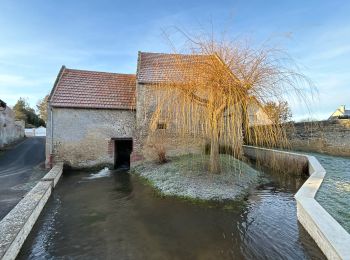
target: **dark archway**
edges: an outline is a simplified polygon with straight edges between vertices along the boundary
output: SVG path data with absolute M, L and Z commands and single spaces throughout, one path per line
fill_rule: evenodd
M 130 168 L 130 155 L 132 152 L 133 146 L 133 142 L 132 138 L 113 138 L 114 142 L 114 168 Z

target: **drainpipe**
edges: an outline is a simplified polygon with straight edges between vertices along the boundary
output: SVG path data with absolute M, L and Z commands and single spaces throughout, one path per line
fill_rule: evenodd
M 53 155 L 54 157 L 53 152 L 53 114 L 51 105 L 49 105 L 50 113 L 50 135 L 51 141 L 49 154 L 48 163 L 49 168 L 52 168 L 53 166 Z

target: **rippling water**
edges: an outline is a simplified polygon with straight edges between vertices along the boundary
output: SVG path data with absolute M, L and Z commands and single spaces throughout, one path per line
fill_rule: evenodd
M 318 154 L 314 153 L 315 154 L 309 154 L 316 157 L 327 172 L 323 182 L 319 190 L 316 195 L 316 200 L 339 222 L 350 234 L 350 158 L 338 157 Z
M 174 199 L 157 197 L 151 189 L 140 182 L 138 178 L 125 172 L 112 172 L 109 177 L 106 173 L 103 178 L 87 179 L 92 172 L 69 172 L 64 175 L 20 253 L 19 259 L 325 259 L 311 238 L 296 220 L 296 204 L 293 196 L 304 180 L 267 173 L 262 184 L 243 200 L 227 205 L 197 205 Z

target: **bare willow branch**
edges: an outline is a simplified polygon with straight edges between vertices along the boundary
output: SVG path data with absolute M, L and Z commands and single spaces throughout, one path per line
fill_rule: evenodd
M 211 32 L 208 37 L 202 36 L 195 37 L 182 30 L 178 29 L 187 41 L 188 46 L 186 55 L 174 54 L 168 56 L 167 60 L 158 60 L 156 65 L 162 73 L 161 80 L 152 86 L 157 90 L 156 107 L 151 124 L 151 129 L 155 135 L 158 130 L 153 126 L 161 119 L 173 127 L 166 131 L 192 138 L 201 138 L 210 144 L 210 171 L 214 173 L 220 173 L 219 152 L 220 146 L 230 147 L 231 152 L 235 157 L 242 158 L 242 146 L 244 142 L 254 145 L 272 147 L 288 147 L 285 126 L 268 121 L 265 126 L 255 125 L 251 118 L 252 107 L 263 107 L 270 102 L 283 102 L 288 95 L 294 96 L 308 103 L 308 94 L 312 88 L 312 84 L 306 76 L 300 72 L 288 55 L 278 49 L 263 47 L 255 48 L 237 41 L 217 40 Z

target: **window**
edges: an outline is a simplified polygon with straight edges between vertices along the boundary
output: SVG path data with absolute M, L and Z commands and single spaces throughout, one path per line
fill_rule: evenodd
M 157 129 L 166 129 L 167 128 L 167 124 L 166 123 L 162 123 L 158 122 L 157 125 Z

